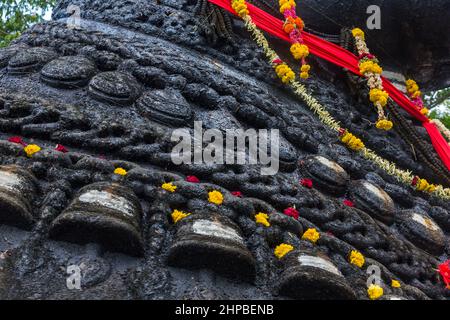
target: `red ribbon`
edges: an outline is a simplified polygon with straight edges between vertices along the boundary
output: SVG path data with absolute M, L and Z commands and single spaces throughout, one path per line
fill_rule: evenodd
M 421 122 L 427 131 L 434 148 L 444 164 L 450 171 L 450 147 L 447 142 L 441 134 L 435 124 L 431 123 L 428 118 L 421 113 L 411 100 L 410 100 L 389 81 L 383 77 L 383 85 L 384 89 L 397 104 L 409 113 L 412 117 Z M 303 42 L 308 46 L 311 53 L 336 65 L 345 68 L 354 73 L 361 76 L 358 65 L 358 59 L 354 54 L 335 44 L 329 42 L 302 30 Z M 291 42 L 289 36 L 283 31 L 283 21 L 248 3 L 247 4 L 248 9 L 253 22 L 261 29 L 287 42 Z M 221 7 L 236 15 L 235 11 L 232 9 L 230 0 L 208 0 L 208 1 Z

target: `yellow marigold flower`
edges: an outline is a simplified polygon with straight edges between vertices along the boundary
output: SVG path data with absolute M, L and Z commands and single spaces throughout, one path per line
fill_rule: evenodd
M 428 109 L 424 107 L 425 108 L 423 108 L 420 110 L 421 114 L 426 115 L 428 115 L 429 111 Z
M 36 153 L 40 151 L 41 151 L 41 147 L 38 147 L 40 146 L 33 144 L 31 144 L 24 147 L 24 150 L 27 156 L 30 157 L 31 157 Z
M 368 60 L 370 61 L 364 61 L 359 64 L 360 72 L 363 74 L 370 73 L 381 74 L 383 71 L 381 67 L 376 63 L 373 63 L 375 62 Z
M 378 63 L 373 63 L 372 70 L 373 73 L 378 74 L 382 74 L 383 70 L 380 65 L 376 64 Z
M 406 86 L 409 87 L 414 86 L 412 85 L 416 85 L 416 82 L 414 80 L 410 79 L 409 78 L 406 82 Z
M 259 213 L 255 215 L 255 219 L 256 223 L 262 224 L 263 225 L 267 227 L 270 227 L 270 222 L 269 224 L 268 218 L 269 218 L 267 214 L 263 213 L 259 212 L 261 213 Z
M 215 204 L 220 205 L 223 203 L 223 197 L 222 193 L 216 190 L 215 190 L 208 193 L 209 196 L 208 201 Z
M 432 184 L 430 184 L 427 191 L 430 193 L 434 192 L 436 189 L 437 188 L 436 185 Z
M 416 185 L 416 189 L 420 191 L 424 191 L 432 193 L 433 192 L 436 190 L 436 186 L 434 184 L 430 184 L 426 179 L 419 179 Z
M 279 2 L 280 6 L 280 11 L 283 15 L 286 10 L 289 10 L 296 5 L 294 0 L 288 0 L 284 1 L 281 1 Z
M 320 237 L 320 233 L 314 228 L 310 228 L 303 234 L 302 239 L 304 240 L 308 240 L 312 242 L 312 243 L 316 243 L 319 239 Z
M 168 182 L 170 183 L 165 183 L 161 186 L 162 188 L 163 189 L 170 192 L 175 192 L 175 191 L 177 188 L 177 186 L 173 185 L 172 182 Z
M 400 288 L 401 286 L 400 282 L 397 280 L 392 280 L 391 282 L 391 286 L 394 288 Z
M 307 64 L 305 64 L 301 66 L 301 72 L 309 72 L 311 68 L 311 66 Z
M 349 261 L 352 264 L 360 268 L 362 268 L 365 262 L 365 259 L 363 255 L 359 252 L 355 250 L 352 250 L 350 254 Z
M 365 40 L 365 35 L 363 31 L 359 28 L 356 28 L 352 30 L 352 35 L 355 37 L 359 37 L 363 39 L 361 40 Z
M 233 0 L 232 3 L 232 7 L 241 18 L 249 14 L 248 8 L 246 2 L 243 0 Z
M 295 249 L 294 248 L 292 245 L 286 244 L 285 245 L 284 243 L 277 246 L 274 251 L 275 256 L 279 259 L 283 258 L 285 255 Z
M 341 141 L 345 144 L 351 149 L 357 151 L 363 148 L 364 147 L 364 143 L 358 138 L 356 137 L 352 134 L 348 132 L 341 137 Z
M 192 214 L 190 213 L 186 213 L 182 211 L 178 210 L 175 209 L 171 215 L 173 222 L 176 223 L 190 215 Z
M 376 128 L 384 130 L 387 130 L 385 131 L 392 129 L 393 125 L 393 123 L 392 122 L 388 120 L 383 119 L 376 122 Z
M 306 58 L 309 54 L 309 49 L 306 45 L 298 43 L 294 43 L 291 47 L 290 50 L 295 59 L 302 60 L 300 59 Z
M 417 91 L 416 91 L 412 94 L 412 98 L 416 98 L 421 96 L 422 94 L 420 90 Z
M 389 95 L 386 91 L 380 89 L 374 88 L 376 89 L 371 89 L 369 94 L 370 98 L 370 101 L 374 103 L 379 102 L 383 108 L 387 103 Z
M 278 65 L 275 68 L 275 70 L 278 76 L 282 81 L 285 84 L 290 82 L 295 79 L 295 74 L 292 70 L 287 64 L 283 63 Z
M 375 300 L 379 298 L 383 295 L 384 291 L 382 287 L 373 284 L 371 285 L 370 285 L 367 291 L 368 295 L 371 300 Z
M 417 91 L 419 91 L 419 88 L 417 84 L 415 84 L 407 88 L 408 93 L 413 94 Z
M 124 169 L 120 167 L 119 167 L 114 170 L 114 174 L 121 175 L 121 176 L 125 176 L 127 173 L 128 172 Z
M 301 72 L 300 75 L 301 78 L 304 79 L 308 79 L 309 78 L 309 74 L 306 72 Z
M 425 179 L 419 179 L 419 180 L 417 184 L 417 189 L 420 191 L 425 191 L 429 186 L 429 184 L 427 180 Z

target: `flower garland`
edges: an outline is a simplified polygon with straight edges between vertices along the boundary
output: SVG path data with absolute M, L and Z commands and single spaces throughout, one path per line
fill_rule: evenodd
M 436 185 L 432 184 L 429 183 L 426 179 L 422 179 L 416 176 L 413 180 L 412 185 L 416 187 L 417 190 L 422 191 L 430 192 L 431 193 L 435 191 L 436 189 Z
M 294 80 L 290 80 L 289 85 L 297 96 L 304 101 L 309 108 L 317 115 L 321 122 L 337 133 L 342 133 L 342 129 L 339 122 L 332 117 L 325 107 L 322 106 L 315 98 L 310 95 L 302 84 Z M 374 152 L 363 145 L 358 151 L 364 158 L 374 163 L 388 174 L 395 177 L 400 182 L 410 186 L 413 185 L 413 181 L 417 178 L 409 171 L 400 169 L 393 163 L 379 156 Z M 275 51 L 270 46 L 265 36 L 252 21 L 250 16 L 248 14 L 241 17 L 244 21 L 247 30 L 252 34 L 255 41 L 263 50 L 266 56 L 274 68 L 276 67 L 274 61 L 278 62 L 279 58 Z M 444 199 L 450 200 L 450 188 L 445 188 L 441 185 L 437 185 L 432 193 L 435 195 Z M 347 142 L 348 148 L 354 147 L 358 148 L 359 143 L 356 143 L 354 139 L 350 146 Z
M 417 107 L 423 115 L 427 116 L 429 112 L 429 111 L 425 106 L 424 108 L 424 103 L 421 97 L 422 94 L 417 83 L 414 80 L 410 79 L 405 81 L 407 92 L 411 100 Z
M 387 119 L 383 108 L 387 105 L 389 94 L 383 90 L 381 75 L 383 71 L 379 64 L 379 62 L 376 57 L 372 54 L 370 52 L 365 41 L 365 34 L 361 29 L 357 28 L 352 30 L 352 34 L 355 40 L 359 56 L 359 65 L 360 73 L 367 79 L 367 83 L 370 89 L 370 100 L 377 109 L 378 115 L 378 120 L 375 126 L 379 129 L 386 130 L 386 131 L 392 129 L 393 123 Z
M 301 60 L 300 78 L 305 79 L 309 78 L 309 70 L 312 68 L 307 63 L 305 59 L 309 54 L 309 50 L 308 46 L 304 44 L 303 38 L 301 32 L 304 28 L 305 24 L 301 18 L 297 16 L 296 11 L 296 4 L 294 0 L 279 0 L 280 11 L 283 15 L 285 19 L 283 29 L 287 35 L 288 34 L 290 39 L 292 43 L 290 50 L 293 56 L 297 60 Z
M 352 150 L 357 151 L 359 151 L 365 147 L 364 143 L 358 138 L 346 130 L 340 130 L 340 139 L 346 146 Z

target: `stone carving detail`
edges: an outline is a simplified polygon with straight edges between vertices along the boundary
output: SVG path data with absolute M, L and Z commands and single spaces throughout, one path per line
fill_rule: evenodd
M 104 183 L 97 183 L 82 188 L 67 209 L 58 217 L 53 221 L 50 234 L 53 238 L 65 240 L 72 242 L 83 243 L 96 242 L 100 243 L 110 250 L 124 252 L 133 255 L 141 255 L 143 251 L 143 246 L 140 228 L 142 210 L 139 202 L 132 190 L 118 184 Z
M 35 221 L 35 218 L 33 213 L 32 202 L 36 192 L 35 178 L 30 172 L 18 166 L 12 165 L 5 166 L 0 166 L 0 224 L 8 224 L 20 227 L 26 229 L 30 229 Z
M 18 52 L 26 49 L 28 46 L 23 44 L 19 44 L 17 45 L 11 45 L 10 47 L 2 48 L 0 50 L 0 68 L 3 68 L 7 66 L 10 59 Z
M 336 194 L 344 194 L 346 191 L 346 186 L 349 181 L 349 176 L 345 170 L 338 164 L 322 156 L 313 156 L 309 157 L 302 161 L 302 169 L 306 174 L 308 176 L 314 180 L 314 184 L 326 191 Z
M 296 299 L 338 299 L 342 300 L 355 299 L 355 294 L 338 269 L 325 255 L 319 255 L 305 251 L 293 251 L 283 258 L 284 270 L 281 276 L 279 287 L 280 294 Z
M 398 221 L 399 228 L 403 235 L 417 246 L 422 249 L 432 254 L 436 254 L 438 255 L 442 253 L 445 247 L 445 235 L 439 226 L 430 218 L 412 210 L 405 210 L 399 214 Z
M 37 71 L 43 67 L 46 62 L 53 60 L 57 56 L 56 52 L 49 48 L 40 47 L 36 47 L 17 52 L 15 56 L 10 59 L 8 65 L 8 73 L 15 75 L 25 74 Z
M 141 89 L 139 84 L 135 78 L 128 74 L 120 72 L 105 72 L 99 74 L 92 79 L 89 85 L 89 93 L 93 98 L 102 102 L 116 104 L 114 105 L 125 106 L 130 105 L 139 97 Z
M 244 239 L 240 233 L 239 228 L 227 218 L 216 215 L 204 216 L 206 215 L 193 215 L 184 219 L 176 225 L 177 231 L 174 243 L 171 247 L 168 260 L 170 265 L 186 268 L 210 268 L 226 275 L 252 281 L 255 275 L 255 261 L 245 244 Z
M 47 84 L 54 87 L 73 89 L 79 88 L 87 84 L 96 72 L 95 64 L 87 58 L 75 56 L 67 56 L 56 59 L 45 65 L 41 72 L 41 79 Z
M 188 122 L 192 119 L 193 113 L 189 104 L 179 92 L 172 89 L 166 90 L 158 90 L 147 92 L 140 98 L 136 104 L 138 109 L 141 114 L 151 120 L 170 126 L 181 126 L 192 125 Z
M 357 207 L 368 213 L 376 219 L 388 224 L 392 224 L 394 220 L 395 206 L 393 200 L 383 189 L 365 180 L 359 180 L 352 183 L 351 188 L 351 193 Z
M 8 274 L 9 287 L 0 280 L 0 298 L 25 297 L 67 298 L 64 280 L 48 288 L 47 278 L 62 274 L 59 268 L 67 263 L 80 264 L 85 277 L 81 285 L 90 289 L 71 293 L 70 298 L 90 298 L 94 292 L 103 298 L 190 298 L 203 297 L 248 299 L 301 298 L 367 299 L 365 272 L 349 264 L 348 255 L 353 248 L 365 255 L 367 263 L 381 264 L 386 297 L 394 296 L 407 299 L 448 298 L 434 271 L 447 248 L 450 210 L 448 203 L 416 193 L 342 145 L 335 132 L 326 129 L 308 109 L 285 90 L 254 43 L 241 36 L 238 47 L 224 42 L 211 47 L 196 27 L 192 1 L 114 1 L 59 0 L 54 17 L 62 18 L 68 3 L 82 6 L 82 28 L 69 30 L 63 20 L 38 23 L 20 37 L 13 46 L 0 51 L 0 165 L 15 164 L 36 176 L 36 191 L 8 193 L 0 188 L 0 217 L 14 217 L 8 224 L 20 221 L 35 226 L 30 233 L 1 223 L 0 249 L 10 248 L 16 234 L 31 239 L 23 244 L 16 242 L 16 258 L 9 260 L 17 274 Z M 261 176 L 259 167 L 246 165 L 173 165 L 170 154 L 173 144 L 170 138 L 173 127 L 190 127 L 194 119 L 200 119 L 206 129 L 280 129 L 280 171 L 274 176 Z M 366 119 L 373 122 L 375 114 L 370 104 L 353 103 L 342 89 L 340 72 L 318 63 L 313 66 L 317 76 L 307 80 L 315 95 L 346 128 L 367 139 L 370 149 L 431 181 L 428 168 L 415 159 L 396 131 L 385 133 L 368 127 Z M 37 143 L 43 150 L 27 158 L 21 144 L 6 141 L 13 136 L 21 136 L 25 143 Z M 305 251 L 293 251 L 280 261 L 274 255 L 274 248 L 281 243 L 288 243 Z M 208 202 L 208 190 L 220 190 L 224 197 L 222 206 Z M 302 238 L 303 232 L 311 227 L 320 232 L 320 239 L 314 244 Z M 169 218 L 174 208 L 193 213 L 174 225 Z M 260 212 L 268 214 L 269 227 L 255 222 L 255 215 Z M 247 284 L 221 280 L 214 273 L 244 279 Z M 165 192 L 160 185 L 170 181 L 177 185 L 176 193 Z M 296 207 L 299 219 L 283 214 L 285 209 Z M 402 289 L 391 289 L 389 279 L 402 280 Z M 412 208 L 420 216 L 408 217 L 402 215 L 403 210 Z M 314 187 L 302 186 L 298 180 L 310 177 Z M 428 214 L 442 228 L 444 239 L 435 224 L 425 222 Z M 127 169 L 126 177 L 112 173 L 119 166 Z M 196 175 L 201 183 L 186 182 L 186 175 Z M 356 209 L 342 204 L 344 198 L 354 200 Z M 38 71 L 42 72 L 19 78 L 13 74 Z M 55 150 L 55 144 L 65 145 L 69 153 Z M 389 199 L 377 185 L 393 198 Z

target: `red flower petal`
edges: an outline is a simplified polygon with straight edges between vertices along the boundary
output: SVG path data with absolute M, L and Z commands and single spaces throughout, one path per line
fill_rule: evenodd
M 287 208 L 286 208 L 283 213 L 288 216 L 292 217 L 297 220 L 298 220 L 299 216 L 299 212 L 294 208 L 291 207 Z
M 239 191 L 235 191 L 231 192 L 232 195 L 236 197 L 242 198 L 243 196 L 241 192 Z
M 68 152 L 67 148 L 60 144 L 57 144 L 56 148 L 55 149 L 55 150 L 63 153 L 67 153 Z
M 443 263 L 439 265 L 439 272 L 444 282 L 448 289 L 450 286 L 450 260 L 448 260 Z
M 278 64 L 282 63 L 282 60 L 279 58 L 277 58 L 273 60 L 272 63 L 274 64 Z
M 21 137 L 17 136 L 13 136 L 15 137 L 11 137 L 7 140 L 12 143 L 21 144 L 22 146 L 26 146 L 26 142 L 25 144 Z
M 201 181 L 195 176 L 187 176 L 186 179 L 187 182 L 195 183 L 199 183 Z
M 313 183 L 311 179 L 307 179 L 305 178 L 300 180 L 301 185 L 307 188 L 311 189 L 313 187 Z
M 346 199 L 343 201 L 343 204 L 349 207 L 354 207 L 354 202 L 350 200 Z

